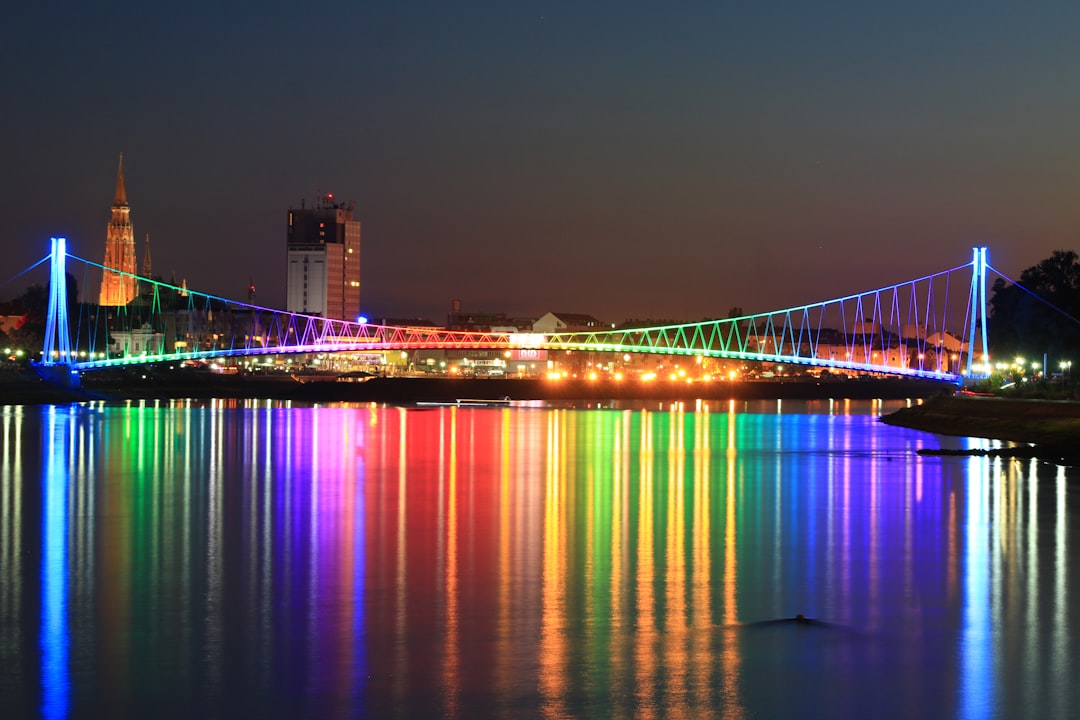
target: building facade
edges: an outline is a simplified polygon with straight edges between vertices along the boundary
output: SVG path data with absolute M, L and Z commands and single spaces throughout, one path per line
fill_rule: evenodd
M 107 228 L 106 248 L 103 264 L 107 269 L 103 271 L 103 275 L 99 297 L 99 305 L 114 307 L 128 305 L 137 295 L 137 284 L 134 276 L 137 269 L 133 228 L 130 216 L 130 209 L 127 202 L 123 166 L 123 158 L 121 153 L 119 163 L 115 197 L 110 221 Z
M 355 321 L 360 313 L 360 266 L 361 222 L 353 217 L 354 207 L 336 201 L 333 195 L 325 195 L 317 200 L 314 206 L 309 208 L 302 203 L 299 209 L 290 209 L 288 213 L 287 240 L 286 309 L 290 311 L 336 319 Z

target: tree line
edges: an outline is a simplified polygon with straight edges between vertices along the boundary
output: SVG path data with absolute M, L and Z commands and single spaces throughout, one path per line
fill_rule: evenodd
M 988 330 L 991 359 L 1004 361 L 1022 357 L 1032 360 L 1046 358 L 1051 368 L 1056 368 L 1061 361 L 1080 360 L 1080 259 L 1075 251 L 1057 250 L 1049 257 L 1022 272 L 1015 284 L 999 277 L 993 284 L 989 301 Z

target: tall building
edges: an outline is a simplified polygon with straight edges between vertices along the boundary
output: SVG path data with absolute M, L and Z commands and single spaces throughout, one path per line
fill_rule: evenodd
M 354 205 L 337 202 L 333 195 L 329 194 L 319 198 L 311 208 L 307 208 L 302 201 L 300 209 L 291 208 L 288 213 L 287 244 L 287 311 L 355 321 L 360 313 L 360 255 L 361 223 L 353 217 Z
M 99 302 L 101 306 L 125 306 L 136 297 L 137 291 L 134 275 L 137 269 L 133 228 L 130 218 L 130 209 L 127 202 L 123 170 L 122 152 L 120 156 L 115 198 L 111 218 L 108 225 L 104 260 L 103 265 L 107 268 L 103 273 Z M 131 275 L 122 275 L 109 269 L 120 271 Z

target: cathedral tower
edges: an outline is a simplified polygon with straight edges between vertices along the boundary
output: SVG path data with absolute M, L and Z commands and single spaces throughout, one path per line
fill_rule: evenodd
M 102 306 L 125 306 L 136 297 L 136 281 L 133 276 L 137 269 L 133 229 L 130 218 L 130 209 L 127 203 L 123 169 L 122 152 L 120 157 L 115 199 L 107 232 L 105 255 L 103 264 L 108 269 L 104 271 L 98 303 Z M 121 271 L 132 275 L 122 275 L 109 269 Z

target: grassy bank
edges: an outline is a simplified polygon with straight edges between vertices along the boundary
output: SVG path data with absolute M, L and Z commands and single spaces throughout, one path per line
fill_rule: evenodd
M 948 435 L 988 438 L 1036 445 L 1040 449 L 1035 455 L 1050 458 L 1069 458 L 1075 461 L 1080 455 L 1080 403 L 1068 401 L 1013 399 L 1008 398 L 959 396 L 937 396 L 920 405 L 902 409 L 881 418 L 887 424 Z

